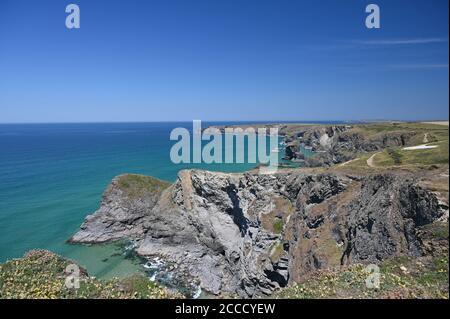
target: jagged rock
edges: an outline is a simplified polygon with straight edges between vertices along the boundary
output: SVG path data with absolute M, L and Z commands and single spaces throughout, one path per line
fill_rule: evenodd
M 141 238 L 145 232 L 142 221 L 153 208 L 160 197 L 161 191 L 171 185 L 166 182 L 160 181 L 151 177 L 130 174 L 128 175 L 121 175 L 114 178 L 104 193 L 102 199 L 100 208 L 92 215 L 87 216 L 84 223 L 80 227 L 80 231 L 75 234 L 69 241 L 73 242 L 88 243 L 99 243 L 124 238 Z
M 172 270 L 189 274 L 199 282 L 202 288 L 214 294 L 235 293 L 245 297 L 269 295 L 275 290 L 301 279 L 312 270 L 354 262 L 376 262 L 397 254 L 417 255 L 422 253 L 421 241 L 417 234 L 418 227 L 429 224 L 440 217 L 443 211 L 435 195 L 416 184 L 413 176 L 384 174 L 370 176 L 327 174 L 306 174 L 298 171 L 271 175 L 259 175 L 255 173 L 231 174 L 193 170 L 180 172 L 177 181 L 170 186 L 150 180 L 151 187 L 133 190 L 123 190 L 123 179 L 127 180 L 127 175 L 115 178 L 106 191 L 100 209 L 93 215 L 87 217 L 79 232 L 72 237 L 73 242 L 102 242 L 124 238 L 130 238 L 136 240 L 138 253 L 145 256 L 159 256 L 178 266 Z M 133 187 L 141 187 L 140 182 Z
M 439 217 L 442 213 L 438 206 L 438 201 L 433 194 L 417 186 L 409 179 L 388 174 L 370 177 L 363 182 L 361 191 L 349 206 L 350 212 L 348 220 L 347 243 L 345 257 L 354 261 L 377 262 L 396 254 L 405 254 L 418 255 L 422 254 L 420 243 L 417 238 L 416 229 L 420 226 L 431 223 Z
M 356 154 L 363 152 L 372 152 L 377 151 L 391 147 L 406 146 L 415 136 L 416 132 L 402 132 L 398 131 L 384 132 L 368 136 L 360 131 L 354 130 L 352 126 L 340 125 L 333 125 L 331 126 L 316 126 L 304 127 L 298 131 L 296 136 L 290 136 L 290 142 L 286 147 L 285 153 L 288 160 L 299 159 L 305 160 L 305 165 L 311 167 L 322 167 L 345 162 L 355 158 Z M 300 145 L 308 146 L 315 152 L 314 156 L 305 158 L 300 151 Z

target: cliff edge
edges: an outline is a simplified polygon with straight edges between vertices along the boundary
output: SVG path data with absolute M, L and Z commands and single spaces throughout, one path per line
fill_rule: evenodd
M 337 171 L 321 173 L 293 170 L 270 175 L 259 175 L 253 172 L 232 174 L 194 170 L 180 171 L 175 183 L 171 184 L 149 177 L 138 175 L 122 175 L 115 178 L 105 192 L 99 210 L 86 218 L 79 231 L 69 241 L 80 243 L 98 243 L 127 238 L 136 241 L 138 254 L 145 256 L 158 256 L 176 265 L 173 271 L 187 272 L 199 281 L 202 288 L 213 294 L 238 294 L 244 297 L 268 296 L 280 288 L 300 282 L 316 271 L 344 267 L 354 264 L 378 263 L 396 256 L 420 257 L 431 253 L 436 247 L 431 248 L 421 236 L 422 229 L 442 219 L 448 220 L 448 201 L 442 201 L 436 192 L 425 187 L 421 176 L 407 172 L 381 172 L 363 175 Z

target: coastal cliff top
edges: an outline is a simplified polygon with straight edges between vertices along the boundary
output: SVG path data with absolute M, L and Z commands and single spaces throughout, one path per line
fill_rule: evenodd
M 23 258 L 10 260 L 0 265 L 0 299 L 4 298 L 51 299 L 87 299 L 118 299 L 155 299 L 182 298 L 182 296 L 171 292 L 164 288 L 158 286 L 142 275 L 137 275 L 124 279 L 100 280 L 89 276 L 87 272 L 73 262 L 46 250 L 32 250 L 25 254 Z M 66 280 L 75 268 L 79 269 L 79 288 L 75 289 L 66 286 Z

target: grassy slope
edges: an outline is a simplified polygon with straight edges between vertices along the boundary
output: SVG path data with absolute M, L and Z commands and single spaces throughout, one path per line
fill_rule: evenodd
M 324 271 L 315 273 L 310 279 L 281 290 L 275 293 L 274 297 L 286 299 L 349 298 L 356 299 L 379 298 L 429 298 L 449 299 L 448 286 L 448 255 L 432 259 L 427 265 L 418 259 L 411 259 L 407 257 L 400 257 L 387 261 L 380 265 L 380 283 L 379 288 L 366 288 L 366 281 L 371 272 L 362 265 L 353 265 L 345 269 L 341 270 Z
M 146 193 L 153 193 L 158 191 L 162 191 L 171 185 L 171 183 L 149 176 L 134 174 L 125 174 L 117 177 L 117 184 L 120 189 L 128 196 L 134 198 L 142 196 Z
M 438 146 L 438 148 L 418 150 L 404 150 L 400 148 L 390 150 L 386 150 L 379 154 L 378 153 L 374 159 L 374 165 L 384 167 L 388 166 L 411 165 L 421 165 L 444 164 L 448 164 L 449 160 L 448 156 L 449 150 L 449 142 L 448 141 L 441 141 L 428 144 L 429 145 L 434 145 Z
M 417 134 L 410 144 L 411 146 L 425 144 L 430 145 L 437 145 L 438 147 L 433 149 L 419 150 L 404 150 L 400 147 L 387 149 L 381 152 L 377 152 L 372 163 L 377 167 L 382 168 L 403 167 L 408 166 L 413 168 L 418 166 L 440 164 L 448 165 L 449 161 L 449 127 L 435 124 L 415 123 L 398 123 L 394 124 L 388 123 L 376 123 L 378 124 L 359 125 L 354 128 L 368 137 L 389 132 L 414 132 Z M 368 168 L 367 161 L 374 153 L 359 154 L 358 159 L 347 164 L 347 168 L 364 169 Z M 426 143 L 422 141 L 426 133 L 430 142 Z
M 65 285 L 65 280 L 67 276 L 65 269 L 71 262 L 57 255 L 47 251 L 41 250 L 34 250 L 26 254 L 24 258 L 11 260 L 3 264 L 0 264 L 0 299 L 5 298 L 47 299 L 66 298 L 95 298 L 107 299 L 118 298 L 122 299 L 161 298 L 180 298 L 181 296 L 170 293 L 169 291 L 156 285 L 147 278 L 142 276 L 136 275 L 126 279 L 100 280 L 88 276 L 82 269 L 81 272 L 80 289 L 68 289 Z
M 435 223 L 424 227 L 423 231 L 427 233 L 433 245 L 439 244 L 441 248 L 431 256 L 414 258 L 401 256 L 385 261 L 379 265 L 380 275 L 380 283 L 378 288 L 367 288 L 366 281 L 371 272 L 365 266 L 356 264 L 342 269 L 327 270 L 314 273 L 304 281 L 278 291 L 273 297 L 278 298 L 308 299 L 323 298 L 400 298 L 430 298 L 449 299 L 449 286 L 448 223 Z

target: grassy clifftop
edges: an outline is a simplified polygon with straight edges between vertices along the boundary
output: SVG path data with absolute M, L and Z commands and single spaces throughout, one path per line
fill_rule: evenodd
M 136 275 L 125 279 L 101 280 L 89 277 L 83 269 L 80 270 L 80 285 L 79 289 L 70 289 L 65 286 L 65 281 L 67 277 L 66 268 L 71 262 L 53 253 L 43 250 L 33 250 L 26 254 L 23 258 L 11 260 L 3 264 L 0 264 L 0 299 L 10 298 L 31 299 L 63 299 L 67 298 L 71 299 L 75 298 L 106 299 L 139 299 L 180 298 L 180 295 L 174 294 L 163 288 L 156 285 L 144 276 Z
M 130 197 L 139 197 L 146 193 L 151 193 L 161 191 L 165 189 L 171 185 L 169 182 L 163 181 L 153 177 L 149 176 L 134 174 L 125 174 L 117 177 L 114 183 L 121 190 Z

